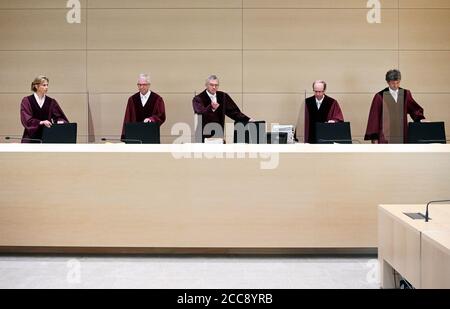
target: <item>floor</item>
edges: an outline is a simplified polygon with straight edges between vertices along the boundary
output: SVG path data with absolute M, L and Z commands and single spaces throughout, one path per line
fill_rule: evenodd
M 117 288 L 133 288 L 224 289 L 277 289 L 330 288 L 345 289 L 349 288 L 360 289 L 379 289 L 379 267 L 376 256 L 349 256 L 345 257 L 325 256 L 205 256 L 98 256 L 94 257 L 70 256 L 0 256 L 0 288 Z

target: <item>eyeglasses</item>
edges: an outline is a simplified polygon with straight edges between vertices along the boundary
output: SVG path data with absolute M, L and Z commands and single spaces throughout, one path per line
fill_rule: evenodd
M 148 86 L 149 84 L 148 83 L 144 84 L 138 83 L 137 86 L 139 87 L 144 86 Z
M 209 83 L 208 85 L 211 87 L 219 87 L 219 84 L 215 84 Z

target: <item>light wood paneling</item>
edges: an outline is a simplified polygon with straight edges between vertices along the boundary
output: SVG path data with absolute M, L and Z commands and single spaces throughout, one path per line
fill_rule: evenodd
M 405 88 L 414 90 L 416 92 L 439 93 L 450 93 L 450 85 L 448 82 L 450 79 L 450 51 L 431 51 L 427 52 L 423 51 L 404 51 L 400 53 L 400 69 L 402 72 L 402 84 Z
M 67 0 L 42 0 L 38 1 L 32 0 L 0 0 L 0 9 L 28 9 L 32 8 L 33 9 L 51 9 L 58 8 L 56 9 L 66 8 Z M 86 0 L 79 0 L 80 4 L 82 9 L 86 7 Z M 92 1 L 94 0 L 89 0 Z
M 93 51 L 88 54 L 89 91 L 98 93 L 107 92 L 111 93 L 119 92 L 126 93 L 130 91 L 134 91 L 137 79 L 139 73 L 147 72 L 151 75 L 153 88 L 162 93 L 197 93 L 203 90 L 206 78 L 211 74 L 216 74 L 220 79 L 222 90 L 229 92 L 241 92 L 242 84 L 242 75 L 241 52 L 233 51 L 128 51 Z
M 367 8 L 367 1 L 355 0 L 342 0 L 338 1 L 328 0 L 304 0 L 300 1 L 296 0 L 244 0 L 244 8 L 340 8 Z M 397 8 L 397 0 L 381 0 L 382 8 Z
M 242 11 L 229 9 L 215 10 L 204 10 L 186 9 L 180 10 L 148 9 L 134 10 L 89 10 L 88 45 L 90 49 L 240 49 L 242 44 Z
M 102 106 L 109 109 L 98 122 L 115 132 L 123 116 L 124 100 L 135 91 L 136 78 L 139 73 L 151 73 L 152 88 L 170 100 L 167 104 L 167 121 L 162 130 L 163 138 L 168 139 L 171 125 L 186 120 L 192 125 L 191 96 L 203 90 L 205 77 L 213 73 L 221 78 L 221 89 L 241 98 L 243 112 L 255 118 L 278 123 L 295 123 L 305 89 L 310 94 L 312 80 L 325 79 L 329 86 L 329 94 L 339 100 L 346 120 L 352 122 L 352 133 L 354 137 L 362 136 L 365 130 L 368 111 L 373 94 L 386 86 L 384 77 L 387 70 L 399 67 L 403 75 L 402 86 L 410 90 L 425 109 L 425 116 L 432 121 L 445 120 L 447 133 L 450 132 L 450 105 L 446 104 L 450 90 L 447 82 L 450 78 L 449 27 L 450 2 L 446 0 L 381 0 L 382 24 L 368 24 L 366 17 L 368 12 L 367 1 L 355 0 L 334 1 L 330 0 L 170 0 L 166 1 L 152 0 L 81 0 L 81 24 L 66 23 L 67 1 L 57 0 L 19 0 L 13 1 L 1 0 L 0 5 L 0 95 L 12 96 L 29 92 L 29 86 L 35 75 L 44 74 L 50 78 L 50 93 L 85 96 L 86 92 L 101 97 Z M 12 120 L 0 124 L 0 135 L 9 131 L 17 116 L 16 108 L 4 108 L 4 117 Z M 111 107 L 103 100 L 112 100 Z
M 424 9 L 435 8 L 450 8 L 450 2 L 447 0 L 398 0 L 399 2 L 399 7 L 402 8 L 420 8 Z
M 80 24 L 71 24 L 67 23 L 66 18 L 67 10 L 0 10 L 0 42 L 5 42 L 1 44 L 1 50 L 50 50 L 85 49 L 86 45 L 86 26 L 85 19 L 86 11 L 84 10 L 82 14 L 82 19 Z
M 396 219 L 385 213 L 384 209 L 379 209 L 378 220 L 379 250 L 380 264 L 386 262 L 404 276 L 414 286 L 420 288 L 421 275 L 420 272 L 420 232 L 409 226 L 397 222 Z M 386 283 L 388 278 L 383 278 Z M 384 285 L 384 287 L 390 287 Z
M 407 10 L 400 10 L 400 49 L 438 50 L 450 50 L 450 9 L 431 9 L 423 10 L 415 9 L 413 10 L 409 9 Z
M 397 18 L 397 12 L 392 10 L 382 10 L 383 22 L 379 24 L 369 24 L 366 19 L 366 10 L 345 9 L 341 10 L 326 9 L 314 10 L 300 10 L 256 9 L 252 10 L 245 10 L 244 17 L 244 48 L 249 49 L 365 49 L 393 49 L 398 47 Z
M 167 0 L 163 1 L 159 0 L 130 0 L 126 1 L 118 0 L 89 0 L 88 7 L 91 8 L 122 8 L 126 9 L 133 8 L 131 9 L 138 8 L 242 8 L 242 0 L 225 0 L 227 1 L 219 0 Z
M 259 169 L 263 158 L 230 159 L 222 158 L 196 159 L 193 153 L 191 159 L 175 159 L 170 151 L 158 152 L 156 147 L 145 145 L 135 152 L 128 148 L 100 147 L 105 145 L 90 145 L 91 152 L 0 152 L 0 164 L 4 177 L 0 178 L 0 246 L 39 246 L 213 248 L 373 248 L 377 246 L 377 205 L 382 201 L 392 203 L 426 200 L 431 196 L 448 193 L 450 158 L 447 152 L 413 152 L 421 145 L 404 152 L 339 152 L 339 146 L 333 145 L 321 148 L 308 145 L 294 145 L 291 153 L 280 153 L 278 167 L 270 170 Z M 215 190 L 206 190 L 199 194 L 198 185 L 213 181 Z M 416 165 L 427 158 L 431 158 L 429 165 Z M 433 186 L 427 185 L 435 178 L 440 182 Z M 27 187 L 27 194 L 20 194 L 23 187 Z M 36 164 L 30 166 L 24 163 L 30 160 Z M 322 152 L 308 152 L 322 148 Z
M 387 70 L 396 66 L 397 56 L 395 52 L 383 51 L 265 51 L 246 51 L 244 55 L 244 92 L 272 92 L 281 93 L 302 92 L 311 89 L 312 82 L 317 79 L 323 79 L 327 81 L 330 91 L 349 92 L 375 92 L 385 87 L 385 74 Z
M 423 213 L 426 205 L 405 205 L 379 205 L 378 210 L 378 256 L 381 268 L 381 288 L 391 288 L 399 285 L 395 281 L 394 270 L 407 280 L 416 288 L 447 288 L 449 282 L 447 273 L 449 264 L 447 263 L 450 251 L 450 212 L 447 205 L 433 205 L 433 214 L 430 221 L 412 219 L 404 213 Z M 447 196 L 439 194 L 436 196 Z
M 421 270 L 422 278 L 421 284 L 424 289 L 450 289 L 450 224 L 446 231 L 429 231 L 422 233 L 422 266 Z
M 2 70 L 0 74 L 0 93 L 25 93 L 30 91 L 31 84 L 36 76 L 42 74 L 46 76 L 50 79 L 49 88 L 49 92 L 69 92 L 86 93 L 86 57 L 85 52 L 79 51 L 5 51 L 0 53 L 0 66 Z

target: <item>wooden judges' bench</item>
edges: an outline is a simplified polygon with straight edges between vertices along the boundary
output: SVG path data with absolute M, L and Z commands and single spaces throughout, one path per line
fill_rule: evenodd
M 381 285 L 384 289 L 397 287 L 400 275 L 416 288 L 450 288 L 450 203 L 446 205 L 433 204 L 429 205 L 429 222 L 411 218 L 404 213 L 420 213 L 425 214 L 425 205 L 380 205 L 378 210 L 379 224 L 379 245 L 378 256 L 381 268 Z
M 165 145 L 86 144 L 68 145 L 38 145 L 0 144 L 0 251 L 7 252 L 41 251 L 46 252 L 222 252 L 298 252 L 304 250 L 340 250 L 348 252 L 377 252 L 377 204 L 420 203 L 450 195 L 450 145 L 309 145 L 305 144 L 285 145 L 207 145 L 199 144 Z

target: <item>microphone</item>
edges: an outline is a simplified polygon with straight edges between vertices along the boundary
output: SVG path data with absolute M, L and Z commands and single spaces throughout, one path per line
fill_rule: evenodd
M 429 213 L 428 208 L 430 204 L 435 203 L 450 203 L 450 200 L 433 200 L 435 201 L 431 201 L 427 203 L 426 207 L 425 218 L 425 222 L 428 222 L 429 220 Z
M 6 136 L 5 139 L 6 140 L 19 140 L 24 141 L 22 140 L 33 142 L 37 142 L 42 144 L 44 142 L 40 139 L 28 138 L 23 137 L 21 138 Z
M 102 141 L 119 141 L 123 142 L 127 143 L 125 142 L 136 143 L 143 144 L 142 140 L 134 139 L 115 139 L 105 138 L 101 138 Z
M 361 141 L 360 141 L 356 139 L 319 139 L 318 142 L 333 143 L 349 143 L 356 142 L 357 144 L 361 144 Z

